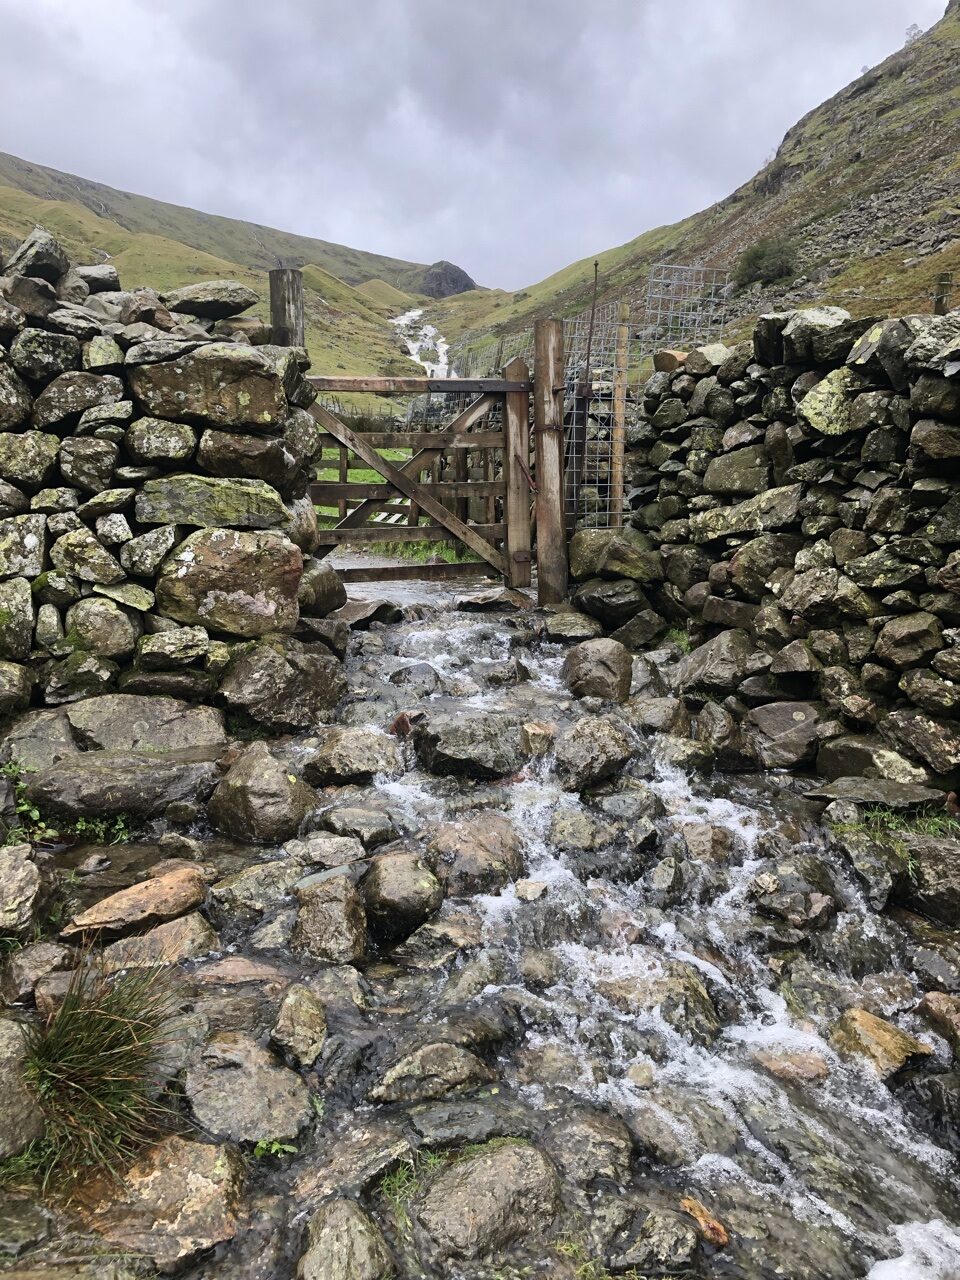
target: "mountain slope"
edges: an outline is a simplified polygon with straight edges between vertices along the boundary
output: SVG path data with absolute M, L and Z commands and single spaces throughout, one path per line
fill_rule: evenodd
M 764 237 L 786 238 L 796 245 L 800 278 L 791 285 L 748 291 L 731 300 L 732 330 L 743 329 L 758 311 L 821 300 L 845 306 L 857 315 L 929 309 L 935 281 L 940 272 L 952 270 L 960 278 L 960 0 L 952 0 L 942 21 L 806 116 L 787 133 L 772 162 L 726 199 L 676 224 L 651 230 L 626 244 L 600 253 L 601 297 L 643 296 L 649 267 L 657 260 L 733 268 L 743 250 Z M 450 339 L 469 331 L 508 332 L 529 326 L 537 315 L 574 314 L 590 304 L 593 255 L 516 294 L 468 292 L 433 306 L 430 317 Z

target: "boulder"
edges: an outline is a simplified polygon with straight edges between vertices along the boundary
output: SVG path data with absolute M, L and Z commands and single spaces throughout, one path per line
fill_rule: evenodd
M 208 796 L 218 776 L 213 762 L 178 758 L 178 753 L 159 754 L 105 750 L 84 752 L 71 755 L 27 778 L 27 797 L 51 820 L 75 821 L 78 817 L 97 818 L 124 815 L 136 819 L 160 816 L 170 803 L 185 802 L 194 803 Z
M 705 543 L 735 534 L 751 533 L 759 535 L 769 530 L 784 528 L 799 523 L 799 507 L 803 486 L 794 484 L 769 490 L 730 507 L 721 507 L 696 513 L 689 518 L 690 538 L 695 543 Z
M 205 626 L 211 630 L 249 638 L 294 628 L 299 617 L 297 599 L 303 563 L 302 552 L 280 532 L 224 529 L 203 529 L 191 534 L 163 563 L 156 583 L 158 612 L 185 624 Z
M 109 1178 L 89 1189 L 100 1194 L 86 1196 L 83 1217 L 90 1228 L 121 1251 L 147 1255 L 166 1270 L 233 1238 L 238 1230 L 244 1174 L 243 1160 L 234 1147 L 170 1136 L 149 1149 L 126 1171 L 120 1184 Z
M 7 432 L 14 431 L 29 421 L 33 402 L 29 388 L 13 367 L 0 358 L 0 431 Z
M 208 528 L 264 529 L 286 525 L 288 519 L 281 497 L 273 487 L 260 480 L 179 474 L 146 481 L 137 493 L 135 507 L 137 521 L 146 524 L 175 524 Z
M 14 578 L 35 579 L 42 574 L 46 541 L 46 518 L 40 514 L 29 514 L 0 519 L 0 578 Z
M 28 327 L 21 330 L 10 347 L 10 359 L 13 366 L 22 377 L 38 382 L 48 382 L 67 370 L 78 369 L 81 361 L 81 344 L 74 336 L 51 333 L 39 328 Z M 3 375 L 0 369 L 0 387 L 3 387 Z M 4 415 L 0 410 L 0 424 Z M 0 400 L 4 394 L 0 390 Z
M 117 403 L 124 398 L 124 385 L 120 379 L 112 375 L 101 375 L 83 371 L 69 371 L 61 374 L 46 386 L 34 402 L 32 414 L 32 426 L 39 431 L 71 424 L 86 410 L 95 406 Z
M 104 966 L 107 972 L 140 967 L 149 968 L 177 964 L 187 960 L 198 958 L 220 948 L 219 936 L 197 910 L 157 925 L 140 936 L 121 938 L 103 949 L 102 956 Z
M 406 937 L 438 910 L 443 900 L 443 887 L 425 860 L 413 851 L 383 852 L 374 858 L 369 872 L 363 881 L 362 888 L 368 922 L 373 933 L 384 940 L 392 941 Z
M 713 458 L 708 465 L 702 481 L 703 492 L 725 496 L 746 497 L 760 494 L 767 489 L 769 478 L 769 459 L 764 445 L 749 446 Z
M 56 284 L 71 267 L 66 252 L 56 239 L 43 227 L 36 225 L 5 262 L 4 270 L 6 274 L 39 278 Z
M 299 588 L 298 598 L 301 613 L 316 618 L 324 618 L 347 603 L 347 594 L 343 583 L 336 571 L 323 560 L 309 558 L 304 561 L 304 569 Z
M 377 1103 L 424 1102 L 473 1090 L 495 1080 L 495 1074 L 471 1051 L 458 1045 L 444 1042 L 434 1042 L 420 1047 L 405 1055 L 385 1072 L 382 1079 L 368 1093 L 370 1100 Z
M 592 639 L 577 645 L 569 651 L 562 667 L 561 677 L 574 696 L 580 698 L 590 696 L 621 703 L 629 698 L 632 676 L 632 658 L 628 648 L 614 639 Z
M 34 857 L 30 843 L 0 846 L 0 936 L 23 939 L 29 936 L 37 923 L 48 887 Z
M 216 1034 L 193 1058 L 183 1078 L 183 1092 L 193 1118 L 204 1131 L 214 1137 L 239 1142 L 291 1141 L 309 1123 L 312 1115 L 307 1086 L 295 1072 L 277 1063 L 271 1054 L 246 1033 L 233 1031 L 223 1031 Z
M 663 571 L 659 552 L 653 549 L 649 539 L 641 533 L 630 528 L 612 528 L 608 529 L 580 529 L 572 536 L 569 548 L 570 575 L 576 582 L 591 578 L 625 578 L 648 584 L 662 580 Z
M 128 380 L 135 396 L 145 413 L 157 417 L 219 427 L 276 431 L 290 412 L 283 382 L 296 374 L 296 357 L 291 349 L 278 360 L 262 349 L 234 343 L 210 343 L 202 346 L 176 359 L 128 367 Z
M 234 656 L 230 666 L 220 685 L 220 696 L 228 706 L 244 712 L 258 722 L 276 730 L 313 728 L 329 720 L 332 712 L 348 688 L 341 664 L 323 644 L 307 645 L 293 639 L 277 637 L 242 647 Z
M 308 1067 L 313 1066 L 320 1054 L 327 1036 L 327 1023 L 323 1003 L 308 987 L 300 983 L 294 983 L 288 989 L 281 1004 L 271 1038 L 274 1044 L 287 1053 L 301 1066 Z
M 0 658 L 23 661 L 30 655 L 35 621 L 33 599 L 27 578 L 18 577 L 5 581 L 0 581 Z
M 215 320 L 237 315 L 255 305 L 259 300 L 259 295 L 241 283 L 231 280 L 211 280 L 185 286 L 162 294 L 163 302 L 170 311 Z
M 349 876 L 336 869 L 309 877 L 294 887 L 299 906 L 291 941 L 294 949 L 326 964 L 354 964 L 362 958 L 366 949 L 366 918 L 362 898 Z
M 720 1019 L 702 979 L 693 965 L 675 960 L 663 961 L 653 953 L 648 953 L 646 970 L 602 979 L 597 985 L 597 991 L 617 1009 L 631 1016 L 656 1014 L 673 1030 L 696 1044 L 707 1047 L 715 1040 L 721 1029 Z
M 61 443 L 58 461 L 63 478 L 69 484 L 83 491 L 96 494 L 110 487 L 119 457 L 118 446 L 111 441 L 85 437 L 69 437 Z
M 820 738 L 822 708 L 815 704 L 804 702 L 776 702 L 753 708 L 748 714 L 745 727 L 747 738 L 760 764 L 767 769 L 798 768 L 811 764 L 816 756 Z
M 576 724 L 560 733 L 556 743 L 555 758 L 557 774 L 565 790 L 581 791 L 618 774 L 632 758 L 635 748 L 631 737 L 623 725 L 610 717 L 582 717 Z
M 920 711 L 906 709 L 892 711 L 880 721 L 879 730 L 881 735 L 891 746 L 909 757 L 922 760 L 935 774 L 948 775 L 960 767 L 960 733 L 955 725 L 946 724 Z
M 428 855 L 448 895 L 458 897 L 495 893 L 523 874 L 523 860 L 517 833 L 507 817 L 499 813 L 487 811 L 474 815 L 468 815 L 438 827 L 428 847 Z
M 518 771 L 522 763 L 519 726 L 507 716 L 495 713 L 469 714 L 436 713 L 415 726 L 413 740 L 418 759 L 431 773 L 481 778 L 495 778 L 509 775 Z
M 165 752 L 203 748 L 216 748 L 226 745 L 227 737 L 222 713 L 210 707 L 197 707 L 173 698 L 110 694 L 70 706 L 65 713 L 76 740 L 84 749 Z
M 396 1273 L 389 1249 L 380 1229 L 355 1200 L 336 1198 L 325 1202 L 311 1219 L 307 1231 L 307 1246 L 297 1265 L 297 1280 L 387 1280 Z
M 915 1037 L 902 1031 L 891 1023 L 861 1008 L 847 1010 L 834 1025 L 830 1034 L 831 1043 L 843 1056 L 863 1060 L 882 1080 L 888 1080 L 905 1067 L 933 1054 L 933 1049 Z
M 878 635 L 874 652 L 879 660 L 899 668 L 911 667 L 922 663 L 942 648 L 944 643 L 939 620 L 932 614 L 922 611 L 892 618 L 885 624 Z
M 54 474 L 54 468 L 59 451 L 60 442 L 57 436 L 38 431 L 26 431 L 19 434 L 7 432 L 0 434 L 0 474 L 5 480 L 30 488 L 38 488 L 48 482 Z
M 200 905 L 206 896 L 207 886 L 202 872 L 196 867 L 183 867 L 135 884 L 103 898 L 93 906 L 73 916 L 61 933 L 66 938 L 87 934 L 120 934 L 149 926 L 184 915 Z
M 185 461 L 193 455 L 197 443 L 194 429 L 186 424 L 144 416 L 127 429 L 123 440 L 126 450 L 135 461 L 146 464 L 157 463 L 168 465 Z
M 826 802 L 845 801 L 867 805 L 878 805 L 891 809 L 914 811 L 925 806 L 936 807 L 942 806 L 945 794 L 929 787 L 907 782 L 896 782 L 883 778 L 861 777 L 838 777 L 831 782 L 807 792 L 807 799 Z
M 69 609 L 66 615 L 67 643 L 83 651 L 105 658 L 123 658 L 132 655 L 141 630 L 140 625 L 136 618 L 118 607 L 112 600 L 91 597 L 80 601 Z
M 927 778 L 926 770 L 910 761 L 889 746 L 877 735 L 844 735 L 824 742 L 818 753 L 816 767 L 819 774 L 829 780 L 845 777 L 860 776 L 900 783 L 924 784 Z
M 488 1145 L 447 1167 L 432 1180 L 416 1204 L 416 1219 L 443 1257 L 471 1258 L 503 1250 L 519 1239 L 546 1239 L 560 1205 L 560 1183 L 555 1168 L 543 1153 L 527 1142 Z
M 86 582 L 107 585 L 121 582 L 125 576 L 118 560 L 102 545 L 91 531 L 82 527 L 64 534 L 55 541 L 50 550 L 50 557 L 55 567 Z
M 611 581 L 595 578 L 582 583 L 573 594 L 573 603 L 581 611 L 600 620 L 608 629 L 622 626 L 638 613 L 648 608 L 648 602 L 638 582 L 627 579 L 619 579 Z
M 333 783 L 340 784 L 353 781 L 367 781 L 379 774 L 393 775 L 399 770 L 401 761 L 397 739 L 373 728 L 351 728 L 338 726 L 321 731 L 319 745 L 311 750 L 304 763 L 304 778 L 314 786 L 323 786 Z
M 724 693 L 732 692 L 746 676 L 750 660 L 756 648 L 745 631 L 734 629 L 722 633 L 701 645 L 685 656 L 677 667 L 677 687 L 683 691 L 702 690 L 709 692 Z
M 231 767 L 210 798 L 208 812 L 211 821 L 216 828 L 237 839 L 255 842 L 278 843 L 297 835 L 307 815 L 316 807 L 317 797 L 312 788 L 294 778 L 263 742 L 253 742 Z
M 44 1131 L 44 1117 L 38 1102 L 27 1081 L 25 1070 L 28 1047 L 26 1029 L 19 1023 L 3 1016 L 0 1020 L 0 1161 L 5 1161 L 17 1155 L 32 1142 L 40 1138 Z
M 910 876 L 903 901 L 913 909 L 934 920 L 951 927 L 960 926 L 960 842 L 955 838 L 937 838 L 910 833 L 905 833 L 897 838 L 904 849 L 910 870 Z

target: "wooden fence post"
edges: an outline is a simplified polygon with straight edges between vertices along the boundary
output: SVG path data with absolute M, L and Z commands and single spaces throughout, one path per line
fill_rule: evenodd
M 937 277 L 934 295 L 934 315 L 946 315 L 949 310 L 949 302 L 953 281 L 953 276 L 951 272 L 944 272 Z
M 280 346 L 303 346 L 305 340 L 302 272 L 298 269 L 278 268 L 269 271 L 270 305 L 270 315 L 273 334 L 273 343 Z
M 538 583 L 538 601 L 540 605 L 561 603 L 567 595 L 568 565 L 563 505 L 564 493 L 564 438 L 563 421 L 564 375 L 562 322 L 557 319 L 540 319 L 535 322 L 534 417 L 537 497 L 536 506 Z
M 504 504 L 504 518 L 506 525 L 505 554 L 508 586 L 527 587 L 531 582 L 531 547 L 530 500 L 527 474 L 529 466 L 529 392 L 512 392 L 505 395 L 503 420 L 505 433 L 503 470 L 506 489 Z M 502 371 L 503 378 L 512 381 L 528 381 L 529 373 L 526 363 L 518 357 L 510 361 Z
M 624 465 L 626 402 L 628 374 L 627 367 L 629 342 L 629 307 L 627 303 L 620 303 L 616 341 L 615 367 L 613 373 L 613 418 L 611 440 L 611 466 L 608 501 L 611 527 L 623 527 Z

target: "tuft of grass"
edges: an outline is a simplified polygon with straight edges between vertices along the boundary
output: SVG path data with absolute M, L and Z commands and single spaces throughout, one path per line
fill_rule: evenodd
M 115 1179 L 141 1146 L 169 1128 L 173 1112 L 159 1100 L 162 1085 L 157 1066 L 160 1050 L 168 1040 L 176 1005 L 174 992 L 162 967 L 131 970 L 112 975 L 86 957 L 74 973 L 63 1000 L 45 1023 L 26 1026 L 25 1078 L 43 1113 L 44 1133 L 23 1152 L 0 1167 L 0 1183 L 29 1179 L 43 1189 L 68 1190 L 91 1173 L 105 1174 Z
M 17 823 L 9 828 L 3 842 L 6 846 L 24 843 L 40 843 L 58 840 L 60 833 L 45 822 L 38 808 L 29 801 L 26 794 L 26 783 L 23 776 L 26 771 L 17 760 L 11 760 L 0 766 L 0 775 L 9 779 L 13 785 Z
M 575 1280 L 612 1280 L 612 1275 L 603 1263 L 592 1256 L 588 1246 L 582 1237 L 571 1233 L 565 1233 L 559 1238 L 554 1247 L 557 1253 L 573 1265 Z M 644 1280 L 634 1268 L 622 1274 L 624 1280 Z
M 832 824 L 835 831 L 839 834 L 863 832 L 878 838 L 893 834 L 916 835 L 938 838 L 960 838 L 960 820 L 942 811 L 924 812 L 909 815 L 877 805 L 864 808 L 861 819 L 857 822 Z
M 429 1150 L 420 1150 L 413 1158 L 402 1161 L 393 1169 L 384 1175 L 379 1184 L 379 1192 L 390 1205 L 398 1228 L 405 1232 L 410 1225 L 408 1205 L 423 1187 L 426 1176 L 440 1168 L 445 1162 L 444 1156 Z
M 683 628 L 677 627 L 672 627 L 665 633 L 664 640 L 669 643 L 675 645 L 684 655 L 689 654 L 692 648 L 692 642 L 688 634 Z

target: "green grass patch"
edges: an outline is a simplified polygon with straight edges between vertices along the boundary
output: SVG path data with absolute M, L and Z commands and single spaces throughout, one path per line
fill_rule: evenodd
M 163 1081 L 156 1065 L 163 1045 L 168 1041 L 178 1002 L 163 968 L 136 969 L 114 975 L 90 963 L 88 952 L 73 975 L 63 1001 L 43 1025 L 26 1024 L 25 1078 L 43 1113 L 44 1133 L 23 1152 L 0 1166 L 0 1181 L 8 1185 L 30 1181 L 44 1190 L 69 1191 L 91 1174 L 106 1174 L 116 1179 L 129 1159 L 146 1143 L 170 1128 L 173 1112 L 160 1101 Z
M 878 838 L 893 834 L 913 835 L 937 838 L 960 838 L 960 820 L 942 811 L 907 814 L 880 806 L 871 806 L 863 808 L 861 821 L 831 824 L 838 834 L 854 832 L 864 832 Z
M 690 637 L 684 629 L 679 627 L 672 627 L 664 634 L 664 641 L 675 646 L 685 655 L 690 653 L 692 648 L 692 642 Z

